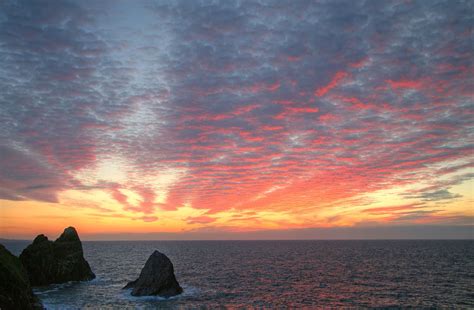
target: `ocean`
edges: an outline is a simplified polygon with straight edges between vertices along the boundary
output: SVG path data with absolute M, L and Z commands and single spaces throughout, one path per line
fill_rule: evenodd
M 85 256 L 97 278 L 89 282 L 75 282 L 38 288 L 34 291 L 48 309 L 111 308 L 137 308 L 141 309 L 172 308 L 184 309 L 193 308 L 307 308 L 330 307 L 441 307 L 474 308 L 474 241 L 427 241 L 423 240 L 403 241 L 379 241 L 113 241 L 83 242 Z M 121 290 L 130 281 L 136 279 L 149 256 L 155 249 L 167 255 L 174 264 L 176 276 L 185 292 L 181 295 L 167 299 L 156 297 L 132 297 L 129 290 Z M 28 242 L 10 241 L 4 245 L 18 256 Z

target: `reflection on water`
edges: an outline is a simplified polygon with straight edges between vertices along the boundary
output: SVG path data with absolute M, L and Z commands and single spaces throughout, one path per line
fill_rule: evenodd
M 458 306 L 463 307 L 474 307 L 474 241 L 138 241 L 128 242 L 83 242 L 85 255 L 97 277 L 94 281 L 50 286 L 36 289 L 40 298 L 49 309 L 64 308 L 123 306 L 146 308 L 167 307 L 186 308 L 227 306 L 278 307 L 330 306 L 359 307 L 403 306 L 426 307 Z M 131 297 L 129 291 L 120 289 L 129 281 L 137 277 L 147 258 L 156 249 L 164 253 L 174 262 L 176 277 L 185 290 L 183 295 L 168 299 L 156 297 Z M 26 243 L 9 241 L 6 246 L 18 255 Z

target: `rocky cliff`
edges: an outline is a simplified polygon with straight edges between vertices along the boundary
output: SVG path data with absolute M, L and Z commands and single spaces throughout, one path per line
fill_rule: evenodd
M 10 253 L 4 246 L 0 244 L 0 309 L 8 310 L 9 309 L 43 309 L 39 301 L 34 295 L 31 288 L 27 273 L 20 261 L 19 258 Z
M 43 235 L 38 235 L 34 240 L 20 255 L 20 259 L 26 269 L 31 285 L 36 286 L 45 285 L 55 283 L 62 283 L 70 281 L 82 281 L 94 279 L 95 276 L 83 255 L 82 245 L 77 232 L 74 227 L 67 227 L 58 239 L 53 242 Z

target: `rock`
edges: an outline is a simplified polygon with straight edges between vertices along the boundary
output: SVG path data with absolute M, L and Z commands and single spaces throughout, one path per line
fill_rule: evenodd
M 123 289 L 133 288 L 131 295 L 136 296 L 142 296 L 157 295 L 163 297 L 171 297 L 182 293 L 182 289 L 175 278 L 173 265 L 167 256 L 155 250 L 152 255 L 148 259 L 137 280 L 128 283 Z
M 0 309 L 43 309 L 40 302 L 33 293 L 30 284 L 27 273 L 20 261 L 19 258 L 10 253 L 4 246 L 0 244 Z
M 20 256 L 20 259 L 26 269 L 32 286 L 46 285 L 54 283 L 62 283 L 70 281 L 84 281 L 93 279 L 95 276 L 86 260 L 84 259 L 82 245 L 76 230 L 72 227 L 68 227 L 55 242 L 51 241 L 45 236 L 41 234 L 36 237 L 31 245 L 24 249 Z

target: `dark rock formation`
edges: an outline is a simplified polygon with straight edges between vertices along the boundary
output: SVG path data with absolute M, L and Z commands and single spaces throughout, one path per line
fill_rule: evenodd
M 27 271 L 32 286 L 45 285 L 55 283 L 62 283 L 70 281 L 82 281 L 94 279 L 95 276 L 86 260 L 84 259 L 82 245 L 76 230 L 72 227 L 67 227 L 58 239 L 53 242 L 43 235 L 38 235 L 34 240 L 20 255 L 20 259 Z
M 0 309 L 42 309 L 41 303 L 39 301 L 34 295 L 31 288 L 27 273 L 19 259 L 8 251 L 4 246 L 0 244 Z
M 163 297 L 169 297 L 180 294 L 183 291 L 175 277 L 173 265 L 167 256 L 157 251 L 154 251 L 145 264 L 144 268 L 142 270 L 138 279 L 127 284 L 123 289 L 133 288 L 132 293 L 133 296 L 140 296 L 157 295 Z

